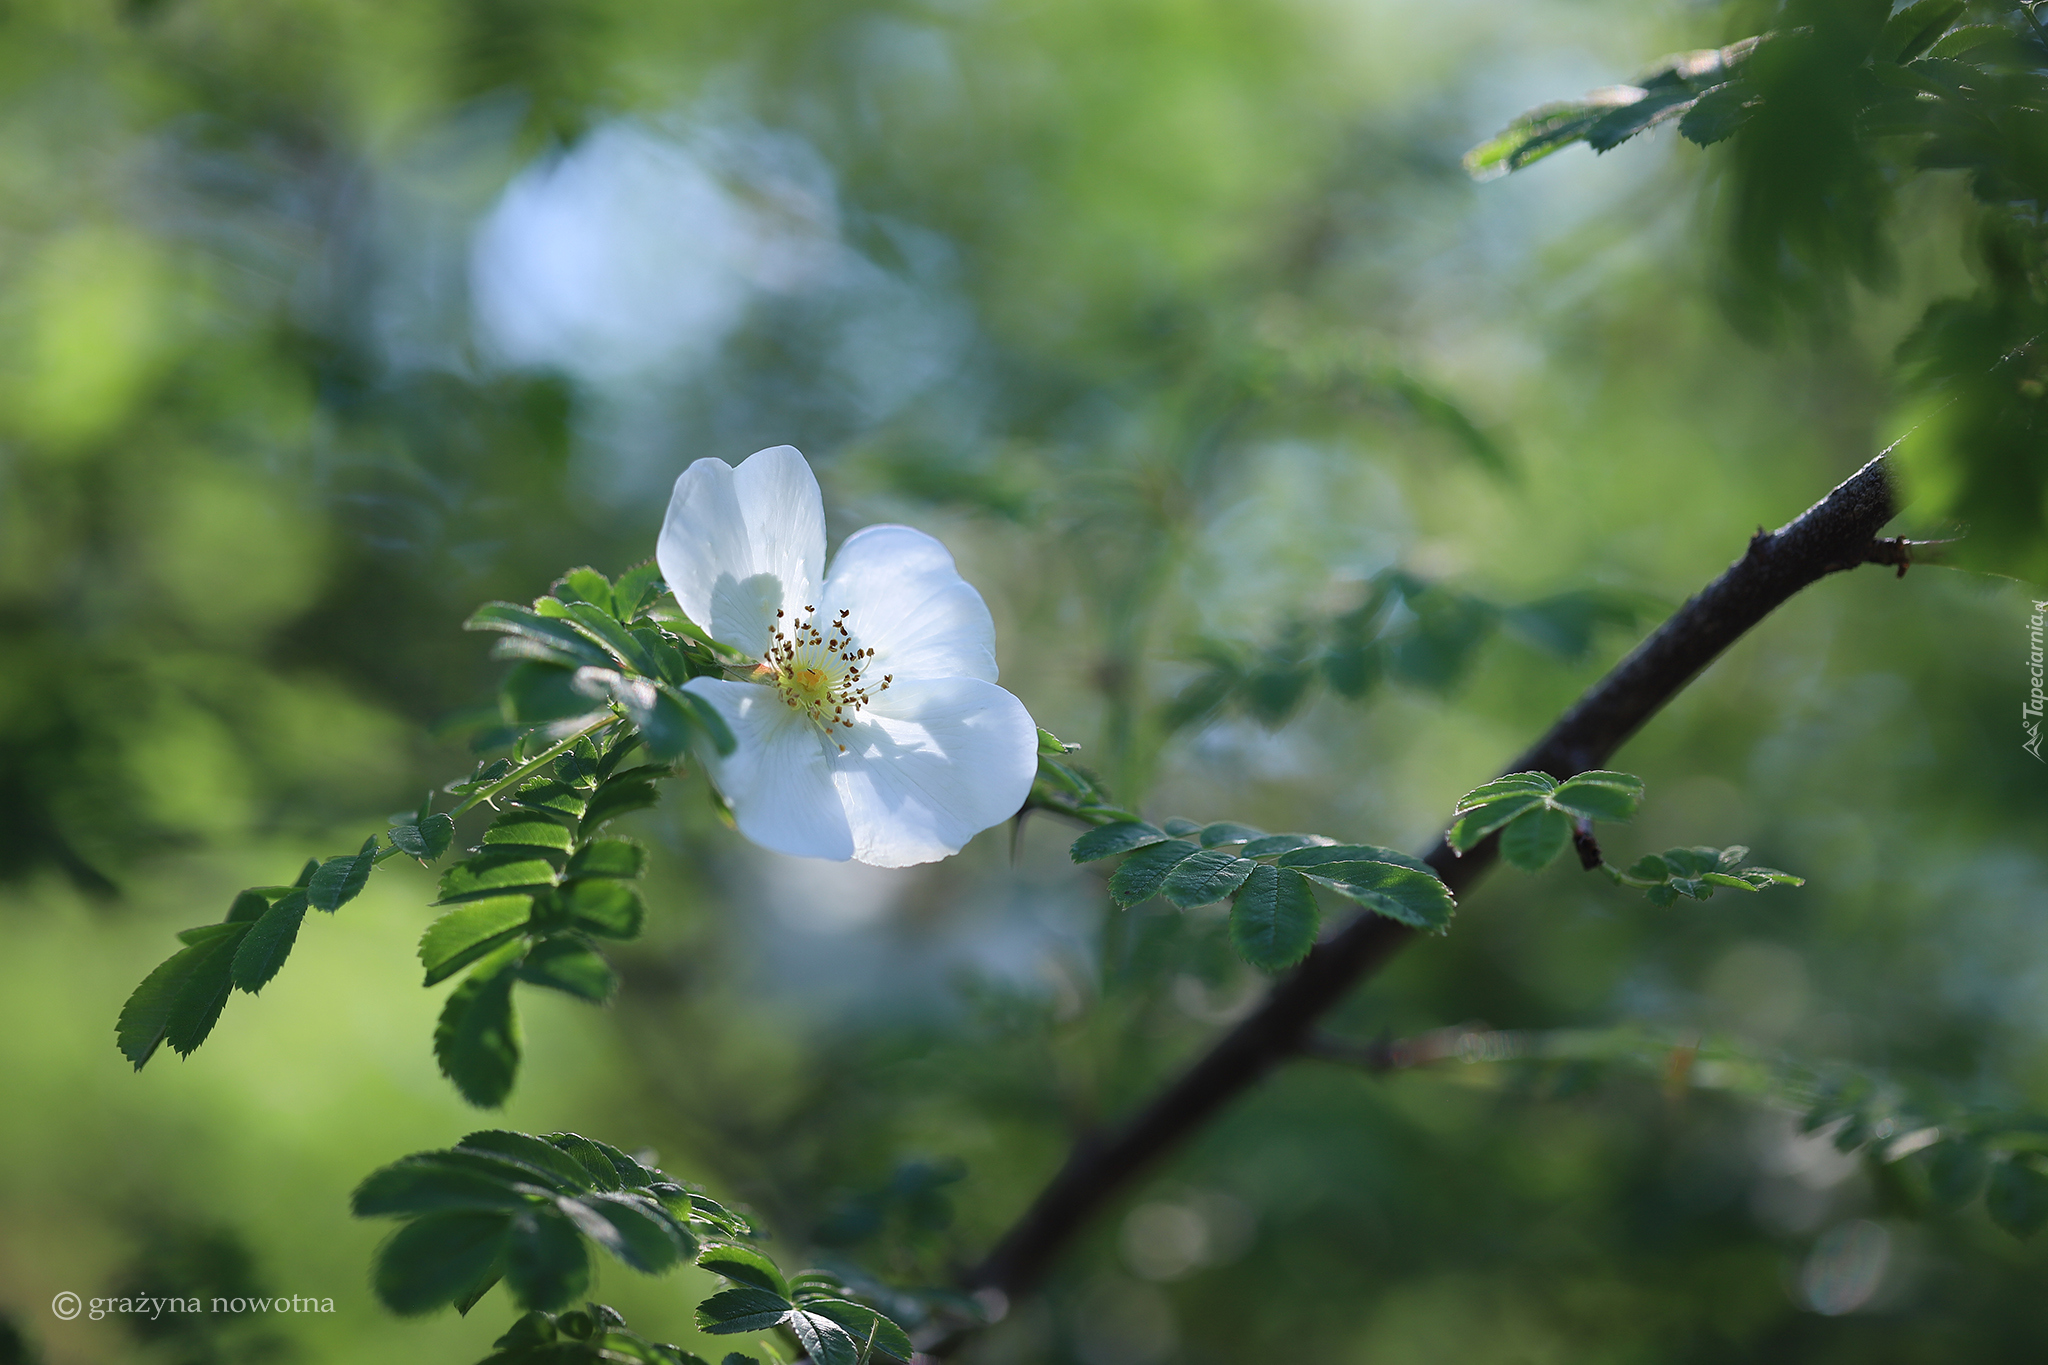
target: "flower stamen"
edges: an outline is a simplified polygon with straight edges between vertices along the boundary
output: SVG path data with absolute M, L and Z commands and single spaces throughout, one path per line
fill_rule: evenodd
M 885 675 L 878 685 L 868 682 L 866 661 L 876 653 L 872 647 L 856 647 L 850 625 L 851 609 L 842 609 L 820 629 L 815 620 L 816 607 L 805 606 L 800 617 L 792 621 L 778 608 L 769 644 L 754 675 L 775 688 L 783 703 L 812 720 L 827 736 L 834 727 L 853 729 L 854 717 L 893 682 L 893 675 Z

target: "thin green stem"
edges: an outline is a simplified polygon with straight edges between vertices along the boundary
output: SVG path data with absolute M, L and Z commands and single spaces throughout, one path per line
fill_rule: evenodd
M 606 716 L 566 736 L 557 743 L 488 786 L 473 793 L 447 814 L 452 818 L 458 817 L 478 805 L 493 798 L 573 747 L 576 742 L 618 722 L 618 716 Z
M 609 715 L 577 730 L 488 786 L 480 789 L 446 813 L 452 820 L 528 777 L 572 747 L 580 740 L 618 722 L 618 716 Z M 373 864 L 379 864 L 402 851 L 395 843 L 376 850 Z

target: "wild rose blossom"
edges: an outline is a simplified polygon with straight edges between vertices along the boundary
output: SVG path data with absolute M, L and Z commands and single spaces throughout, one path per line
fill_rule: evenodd
M 1036 773 L 1036 726 L 1018 699 L 997 685 L 993 622 L 979 593 L 961 577 L 942 543 L 908 526 L 875 524 L 847 538 L 826 574 L 823 503 L 815 476 L 797 449 L 781 446 L 757 452 L 736 467 L 714 458 L 697 460 L 677 480 L 659 541 L 657 561 L 682 610 L 711 637 L 756 661 L 744 676 L 692 679 L 686 686 L 720 711 L 739 741 L 732 755 L 706 758 L 743 834 L 761 846 L 789 854 L 898 868 L 955 854 L 974 834 L 1008 818 L 1021 807 Z

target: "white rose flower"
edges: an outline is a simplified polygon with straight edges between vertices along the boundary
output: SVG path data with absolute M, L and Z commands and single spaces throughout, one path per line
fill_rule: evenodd
M 938 540 L 906 526 L 876 524 L 847 538 L 826 575 L 823 505 L 816 478 L 797 449 L 781 446 L 757 452 L 735 468 L 718 459 L 697 460 L 677 479 L 656 556 L 681 609 L 711 637 L 758 661 L 744 679 L 693 678 L 686 687 L 720 711 L 739 741 L 732 755 L 705 757 L 743 835 L 766 848 L 793 855 L 897 867 L 939 860 L 1021 808 L 1036 774 L 1037 728 L 1019 700 L 997 685 L 993 623 L 987 607 Z

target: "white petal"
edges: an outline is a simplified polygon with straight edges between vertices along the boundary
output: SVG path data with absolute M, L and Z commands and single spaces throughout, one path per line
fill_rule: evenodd
M 853 727 L 835 732 L 848 751 L 833 758 L 834 779 L 850 826 L 856 860 L 877 866 L 898 867 L 938 860 L 957 852 L 973 835 L 1014 815 L 1027 797 L 1037 769 L 1035 724 L 1019 700 L 995 684 L 970 677 L 910 681 L 901 677 L 863 713 Z
M 711 703 L 732 728 L 739 744 L 730 756 L 705 755 L 714 781 L 729 803 L 741 833 L 758 845 L 786 854 L 843 861 L 855 856 L 856 846 L 842 798 L 835 785 L 832 760 L 839 755 L 814 724 L 784 704 L 770 687 L 700 677 L 689 681 L 685 688 Z
M 992 617 L 979 593 L 959 575 L 949 551 L 934 537 L 902 525 L 875 525 L 856 532 L 841 545 L 822 592 L 826 615 L 850 608 L 849 624 L 857 646 L 875 648 L 876 656 L 863 670 L 873 681 L 892 673 L 900 685 L 908 679 L 973 678 L 993 683 L 997 678 Z
M 824 522 L 820 489 L 806 461 L 794 447 L 781 446 L 758 451 L 735 468 L 718 459 L 698 459 L 678 478 L 658 543 L 657 561 L 684 614 L 718 640 L 757 656 L 766 650 L 770 625 L 778 608 L 807 605 L 820 581 L 824 557 Z

